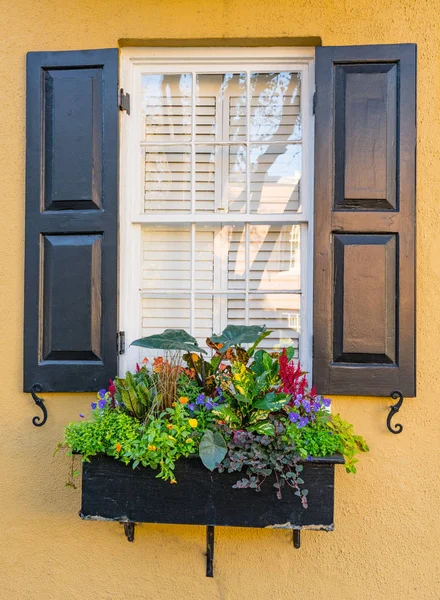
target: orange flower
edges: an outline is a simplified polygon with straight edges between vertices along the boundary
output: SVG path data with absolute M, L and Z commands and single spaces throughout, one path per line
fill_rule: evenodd
M 166 426 L 168 429 L 172 429 L 175 427 L 171 424 L 167 424 Z
M 146 365 L 147 363 L 148 365 L 149 359 L 146 357 L 144 357 L 143 361 L 142 359 L 142 364 Z
M 189 400 L 188 397 L 185 397 L 183 396 L 179 398 L 179 403 L 183 405 L 187 404 Z
M 153 451 L 155 451 L 156 450 L 156 446 L 152 445 L 149 445 L 148 448 L 148 450 Z
M 176 402 L 173 402 L 171 406 L 174 407 L 176 406 Z
M 174 479 L 172 479 L 171 481 L 170 479 L 170 484 L 175 484 L 178 482 Z
M 118 442 L 115 447 L 117 452 L 119 453 L 122 447 L 120 443 Z

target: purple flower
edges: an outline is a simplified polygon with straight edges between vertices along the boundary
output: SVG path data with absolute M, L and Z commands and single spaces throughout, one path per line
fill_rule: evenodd
M 98 395 L 100 399 L 104 399 L 107 392 L 105 389 L 101 389 L 100 391 L 99 389 Z
M 205 403 L 205 407 L 207 410 L 211 410 L 212 409 L 214 405 L 211 399 L 209 397 Z
M 323 398 L 322 401 L 323 405 L 327 408 L 330 407 L 331 403 L 331 400 L 327 398 Z
M 106 405 L 106 401 L 105 399 L 101 399 L 100 401 L 99 399 L 98 406 L 100 409 L 104 409 Z
M 320 409 L 321 405 L 319 401 L 314 401 L 312 404 L 313 410 L 316 412 Z
M 196 399 L 196 404 L 200 405 L 205 403 L 205 396 L 202 392 L 202 394 L 198 395 Z
M 297 422 L 299 418 L 299 415 L 297 413 L 293 412 L 290 412 L 288 416 L 290 421 L 293 423 Z
M 296 396 L 296 400 L 301 401 L 303 399 L 303 395 L 301 394 L 297 394 Z
M 312 460 L 312 456 L 309 454 L 306 459 L 307 461 L 311 461 Z
M 79 415 L 81 418 L 85 418 L 85 415 L 83 413 L 79 413 Z
M 96 402 L 92 402 L 91 405 L 92 410 L 95 410 L 97 408 L 97 404 Z
M 195 404 L 193 403 L 189 403 L 188 405 L 187 403 L 187 407 L 190 411 L 194 411 L 195 409 Z
M 304 400 L 303 403 L 303 408 L 304 408 L 306 412 L 310 412 L 310 410 L 311 406 L 309 401 L 308 400 Z
M 301 405 L 301 401 L 297 399 L 295 399 L 294 403 L 295 407 L 299 408 Z
M 300 428 L 304 427 L 308 424 L 309 420 L 309 418 L 307 417 L 301 417 L 299 420 L 298 424 L 298 428 Z

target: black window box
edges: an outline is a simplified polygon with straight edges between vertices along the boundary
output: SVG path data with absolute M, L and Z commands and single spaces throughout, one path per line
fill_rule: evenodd
M 140 467 L 135 469 L 107 456 L 93 457 L 90 463 L 83 462 L 81 519 L 108 520 L 123 522 L 179 524 L 294 529 L 306 528 L 324 530 L 333 530 L 334 510 L 334 465 L 344 463 L 343 456 L 335 455 L 304 462 L 302 477 L 308 490 L 308 508 L 304 509 L 294 491 L 287 485 L 282 488 L 282 500 L 277 499 L 273 481 L 268 478 L 259 493 L 252 489 L 232 489 L 233 484 L 244 474 L 211 472 L 205 468 L 198 457 L 177 460 L 175 470 L 177 485 L 156 478 L 157 471 Z

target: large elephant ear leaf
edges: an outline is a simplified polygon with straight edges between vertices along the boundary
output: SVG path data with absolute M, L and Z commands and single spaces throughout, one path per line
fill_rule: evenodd
M 135 340 L 131 345 L 143 347 L 143 348 L 165 350 L 180 350 L 188 352 L 193 352 L 206 354 L 205 350 L 199 346 L 196 339 L 184 330 L 180 329 L 166 329 L 160 334 L 156 334 Z
M 244 326 L 228 325 L 220 335 L 214 335 L 209 339 L 216 344 L 222 344 L 218 351 L 224 354 L 231 346 L 238 346 L 244 344 L 254 344 L 262 334 L 266 332 L 266 326 Z
M 213 471 L 217 465 L 221 463 L 227 452 L 227 448 L 226 443 L 222 435 L 218 432 L 214 432 L 210 430 L 206 430 L 199 444 L 199 455 L 204 465 L 211 471 Z

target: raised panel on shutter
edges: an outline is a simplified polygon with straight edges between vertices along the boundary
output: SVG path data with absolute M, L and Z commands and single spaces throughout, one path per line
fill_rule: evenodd
M 314 381 L 320 394 L 388 395 L 397 388 L 406 396 L 415 396 L 415 157 L 416 135 L 416 47 L 410 44 L 402 45 L 316 48 L 316 76 L 317 96 L 315 122 L 314 325 Z
M 26 242 L 24 352 L 24 390 L 29 392 L 34 384 L 39 384 L 43 391 L 93 391 L 105 386 L 116 373 L 117 284 L 118 120 L 119 115 L 117 98 L 118 53 L 116 49 L 70 52 L 45 52 L 29 53 L 27 57 L 27 147 L 26 170 Z

